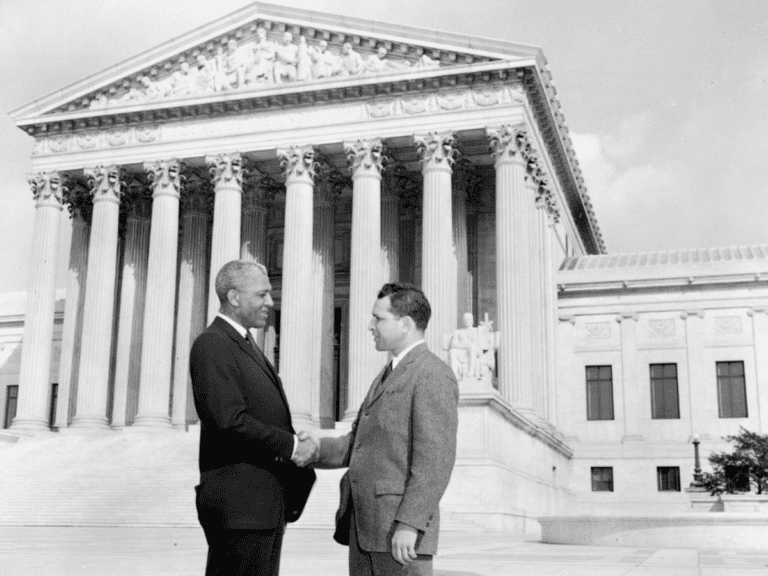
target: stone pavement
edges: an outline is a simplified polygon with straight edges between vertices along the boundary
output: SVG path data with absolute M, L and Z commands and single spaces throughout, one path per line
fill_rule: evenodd
M 546 545 L 536 541 L 536 536 L 506 533 L 447 532 L 441 535 L 441 552 L 435 563 L 435 576 L 539 576 L 543 575 L 578 576 L 768 576 L 768 552 L 627 548 Z M 19 527 L 0 525 L 0 576 L 197 576 L 203 574 L 206 548 L 201 529 L 172 527 Z M 281 576 L 346 576 L 346 549 L 332 542 L 330 530 L 289 529 L 284 548 Z

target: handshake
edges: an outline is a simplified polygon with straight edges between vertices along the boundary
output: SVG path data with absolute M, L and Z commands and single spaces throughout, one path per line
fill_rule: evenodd
M 320 440 L 316 433 L 308 431 L 300 431 L 297 436 L 298 438 L 298 444 L 291 460 L 299 467 L 305 467 L 315 462 L 319 458 Z

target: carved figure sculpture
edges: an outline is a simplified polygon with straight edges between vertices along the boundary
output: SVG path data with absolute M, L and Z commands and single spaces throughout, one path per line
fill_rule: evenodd
M 449 362 L 458 380 L 480 380 L 489 379 L 495 366 L 495 360 L 494 351 L 497 345 L 496 336 L 492 330 L 492 322 L 486 319 L 478 327 L 474 327 L 474 318 L 472 313 L 467 312 L 462 317 L 463 327 L 456 330 L 451 337 L 449 348 Z
M 284 32 L 282 38 L 282 43 L 276 47 L 275 52 L 274 75 L 274 82 L 278 84 L 282 83 L 284 79 L 288 81 L 297 81 L 298 46 L 292 43 L 293 38 L 291 32 Z
M 257 40 L 252 49 L 252 63 L 247 75 L 249 83 L 272 83 L 274 79 L 274 70 L 276 54 L 276 47 L 274 43 L 268 40 L 266 30 L 260 27 L 256 31 Z
M 321 40 L 317 47 L 313 48 L 310 54 L 313 62 L 312 75 L 314 79 L 326 78 L 335 75 L 341 71 L 341 61 L 340 57 L 329 50 L 327 41 Z
M 172 93 L 175 96 L 186 96 L 198 93 L 199 88 L 197 76 L 197 69 L 192 69 L 187 62 L 182 62 L 179 71 L 175 72 L 171 77 Z
M 357 75 L 362 73 L 365 68 L 364 62 L 361 55 L 353 49 L 351 43 L 344 43 L 342 49 L 342 63 L 341 74 L 342 76 L 351 75 Z
M 227 50 L 218 60 L 222 69 L 220 70 L 222 74 L 222 89 L 231 89 L 243 87 L 245 84 L 245 79 L 246 59 L 244 53 L 239 49 L 235 40 L 229 40 L 227 44 Z
M 299 36 L 299 42 L 297 50 L 297 80 L 301 81 L 304 80 L 308 80 L 312 78 L 312 63 L 308 47 L 305 36 Z
M 196 78 L 198 86 L 198 93 L 203 93 L 215 90 L 214 84 L 216 73 L 215 62 L 207 59 L 203 54 L 199 54 L 196 58 L 197 68 Z

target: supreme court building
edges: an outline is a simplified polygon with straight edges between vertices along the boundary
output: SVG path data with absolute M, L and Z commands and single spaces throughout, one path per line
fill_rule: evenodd
M 714 363 L 733 362 L 746 387 L 731 398 L 739 424 L 762 430 L 759 408 L 768 402 L 756 379 L 766 377 L 768 252 L 760 248 L 728 258 L 618 258 L 607 255 L 542 51 L 538 48 L 256 3 L 11 113 L 16 124 L 34 138 L 32 188 L 36 211 L 31 271 L 16 369 L 5 364 L 0 403 L 16 413 L 6 425 L 10 434 L 143 431 L 149 434 L 196 432 L 188 369 L 190 345 L 219 309 L 212 281 L 222 264 L 236 258 L 254 259 L 268 266 L 277 303 L 269 327 L 257 337 L 282 377 L 296 428 L 346 429 L 386 358 L 375 349 L 367 327 L 377 291 L 384 282 L 399 280 L 421 285 L 434 308 L 426 339 L 431 349 L 449 361 L 451 342 L 465 312 L 481 320 L 490 337 L 483 376 L 461 379 L 459 460 L 443 506 L 488 527 L 525 527 L 525 519 L 584 505 L 621 505 L 627 500 L 681 506 L 692 467 L 689 435 L 718 420 L 717 399 L 697 430 L 690 430 L 694 410 L 678 405 L 716 377 Z M 64 209 L 70 212 L 73 229 L 65 300 L 56 300 L 55 277 L 59 227 Z M 647 365 L 676 365 L 674 398 L 659 410 L 652 390 L 669 390 L 670 367 L 660 388 L 645 382 Z M 670 497 L 656 494 L 656 473 L 677 467 L 678 491 Z M 739 428 L 728 424 L 710 429 L 712 441 Z M 622 496 L 620 478 L 624 469 L 633 493 Z M 656 414 L 676 421 L 656 430 Z M 14 324 L 0 324 L 8 343 Z M 647 471 L 650 487 L 640 486 Z

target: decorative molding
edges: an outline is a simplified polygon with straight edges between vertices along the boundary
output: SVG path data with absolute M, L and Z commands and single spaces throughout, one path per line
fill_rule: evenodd
M 628 313 L 620 313 L 616 315 L 615 320 L 620 323 L 626 320 L 632 320 L 636 323 L 639 319 L 639 313 Z
M 413 136 L 417 151 L 422 165 L 424 169 L 435 168 L 443 168 L 450 169 L 455 161 L 455 157 L 458 151 L 455 147 L 455 136 L 451 131 L 445 132 L 430 132 L 426 134 L 416 134 Z
M 280 161 L 280 165 L 286 180 L 300 178 L 314 180 L 317 163 L 315 160 L 315 148 L 311 145 L 293 145 L 289 147 L 277 149 L 276 153 Z
M 606 322 L 588 322 L 583 324 L 589 338 L 593 338 L 600 339 L 610 338 L 611 334 L 610 323 Z
M 671 319 L 660 319 L 656 320 L 649 320 L 648 324 L 649 324 L 652 333 L 657 336 L 671 336 L 675 334 L 675 321 Z
M 685 320 L 690 317 L 697 317 L 703 319 L 705 314 L 704 310 L 698 309 L 700 310 L 689 310 L 681 312 L 681 318 Z
M 384 145 L 380 139 L 375 138 L 367 140 L 347 141 L 343 142 L 343 147 L 351 170 L 354 175 L 366 173 L 367 174 L 375 174 L 380 176 L 382 171 L 385 160 L 384 151 Z
M 109 166 L 97 166 L 93 168 L 84 169 L 84 174 L 88 182 L 94 202 L 101 200 L 111 200 L 119 203 L 122 196 L 125 190 L 125 183 L 122 178 L 124 173 L 122 169 L 114 164 Z
M 68 192 L 68 188 L 65 183 L 62 174 L 56 171 L 49 171 L 47 172 L 40 172 L 32 174 L 28 174 L 27 179 L 33 195 L 33 198 L 38 205 L 48 205 L 62 207 Z
M 178 159 L 170 159 L 168 160 L 160 160 L 153 162 L 148 162 L 144 163 L 144 169 L 147 174 L 149 181 L 149 185 L 153 192 L 153 198 L 164 195 L 168 195 L 179 198 L 185 178 L 181 173 L 184 166 Z
M 717 331 L 721 333 L 741 333 L 743 328 L 742 325 L 742 320 L 740 316 L 726 316 L 722 317 L 715 317 L 714 320 Z
M 527 128 L 524 124 L 520 124 L 516 125 L 506 124 L 497 129 L 486 129 L 486 133 L 489 140 L 489 145 L 493 156 L 497 162 L 505 158 L 513 158 L 523 161 L 525 157 L 524 151 L 529 148 Z
M 209 171 L 211 175 L 214 186 L 221 184 L 235 184 L 241 188 L 244 175 L 243 158 L 240 152 L 232 152 L 213 155 L 207 155 L 205 158 L 206 163 L 210 166 Z

